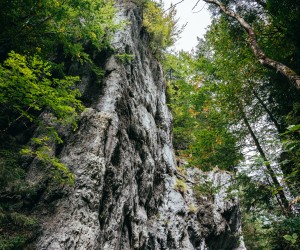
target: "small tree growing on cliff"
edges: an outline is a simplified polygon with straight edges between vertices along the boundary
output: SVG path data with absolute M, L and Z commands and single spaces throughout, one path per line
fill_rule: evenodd
M 162 56 L 162 52 L 167 48 L 173 45 L 175 42 L 182 29 L 177 30 L 177 21 L 175 18 L 176 12 L 175 8 L 171 7 L 167 13 L 163 9 L 163 4 L 152 1 L 147 1 L 144 6 L 143 17 L 143 26 L 148 33 L 150 37 L 150 46 L 153 52 L 157 56 Z

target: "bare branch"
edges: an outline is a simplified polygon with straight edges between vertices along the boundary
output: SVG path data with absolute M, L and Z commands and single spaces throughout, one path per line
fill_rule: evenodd
M 200 1 L 201 0 L 198 0 L 192 9 L 193 10 L 196 8 Z
M 175 8 L 176 6 L 185 1 L 186 0 L 182 0 L 178 2 L 173 5 L 172 5 L 167 9 L 164 11 L 164 13 L 171 9 Z
M 202 11 L 204 9 L 205 5 L 205 3 L 202 8 L 199 10 L 192 13 L 198 13 Z

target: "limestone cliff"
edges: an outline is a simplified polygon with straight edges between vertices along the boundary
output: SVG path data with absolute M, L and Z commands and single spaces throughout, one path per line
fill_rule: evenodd
M 221 188 L 218 193 L 208 197 L 195 197 L 192 185 L 200 183 L 204 173 L 196 169 L 189 169 L 183 174 L 177 171 L 175 158 L 172 146 L 171 133 L 172 118 L 166 103 L 165 90 L 165 82 L 160 64 L 152 55 L 149 49 L 148 38 L 141 26 L 140 9 L 127 1 L 119 6 L 118 19 L 130 21 L 125 29 L 116 34 L 113 45 L 117 52 L 135 55 L 132 61 L 123 62 L 113 55 L 99 56 L 98 61 L 104 65 L 105 77 L 101 82 L 90 74 L 88 70 L 73 67 L 73 70 L 79 70 L 83 80 L 81 88 L 84 92 L 84 97 L 90 105 L 82 114 L 77 132 L 66 139 L 64 148 L 59 151 L 59 159 L 70 167 L 75 176 L 75 184 L 73 188 L 56 189 L 57 196 L 49 198 L 45 193 L 40 200 L 37 213 L 42 222 L 41 233 L 30 249 L 99 249 L 107 250 L 136 249 L 244 249 L 240 234 L 239 208 L 237 198 L 226 198 L 225 190 L 231 177 L 228 173 L 217 172 L 208 174 L 208 178 Z M 179 178 L 186 184 L 183 191 L 175 185 Z M 31 171 L 32 179 L 35 174 Z

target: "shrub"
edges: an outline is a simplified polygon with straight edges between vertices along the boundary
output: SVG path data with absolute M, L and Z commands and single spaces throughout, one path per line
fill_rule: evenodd
M 300 216 L 294 216 L 296 217 L 285 218 L 284 220 L 275 222 L 272 224 L 272 228 L 270 238 L 271 236 L 271 241 L 272 249 L 275 250 L 287 249 L 292 250 L 300 249 Z
M 176 190 L 182 193 L 186 192 L 187 191 L 187 187 L 186 183 L 182 180 L 178 179 L 176 179 L 175 188 Z
M 25 56 L 11 51 L 8 57 L 0 67 L 0 117 L 4 125 L 3 130 L 6 130 L 16 122 L 27 120 L 32 121 L 37 117 L 37 112 L 46 109 L 50 110 L 56 117 L 59 122 L 64 123 L 72 123 L 75 127 L 77 112 L 83 108 L 78 98 L 80 94 L 78 90 L 74 89 L 74 83 L 80 79 L 77 77 L 68 76 L 61 79 L 53 78 L 50 72 L 51 68 L 49 64 L 36 55 L 34 56 Z
M 200 184 L 194 186 L 193 189 L 194 193 L 196 198 L 199 199 L 204 196 L 211 198 L 219 191 L 220 187 L 216 186 L 213 185 L 215 184 L 211 181 L 205 181 L 204 183 L 200 183 Z

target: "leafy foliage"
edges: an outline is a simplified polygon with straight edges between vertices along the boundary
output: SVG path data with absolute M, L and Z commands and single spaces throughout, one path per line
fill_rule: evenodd
M 22 249 L 26 243 L 34 238 L 39 222 L 28 214 L 39 192 L 49 192 L 54 185 L 74 185 L 74 176 L 66 165 L 61 162 L 57 156 L 64 135 L 69 131 L 76 130 L 78 114 L 83 110 L 80 91 L 76 89 L 81 77 L 72 75 L 71 70 L 72 66 L 80 67 L 84 65 L 89 67 L 98 78 L 103 72 L 99 65 L 99 59 L 96 63 L 95 55 L 104 54 L 104 50 L 111 50 L 110 43 L 112 34 L 122 26 L 114 21 L 115 14 L 114 1 L 100 0 L 40 0 L 6 1 L 1 1 L 0 18 L 1 23 L 0 32 L 0 152 L 0 249 Z M 33 160 L 43 176 L 39 183 L 28 183 L 25 177 L 28 165 Z
M 85 51 L 84 46 L 89 42 L 99 50 L 109 45 L 109 40 L 112 34 L 119 26 L 113 20 L 115 12 L 113 5 L 113 1 L 97 0 L 83 0 L 77 1 L 65 0 L 41 0 L 37 1 L 27 0 L 22 1 L 6 1 L 0 12 L 1 23 L 3 24 L 0 29 L 0 47 L 6 51 L 14 50 L 18 52 L 28 51 L 32 54 L 39 52 L 44 57 L 48 59 L 51 57 L 56 59 L 62 61 L 62 55 L 80 61 L 88 59 L 88 55 Z
M 171 56 L 166 57 L 165 68 L 166 72 L 170 71 L 172 74 L 169 81 L 168 91 L 170 96 L 170 106 L 172 110 L 174 118 L 174 143 L 180 155 L 186 157 L 190 165 L 198 167 L 203 170 L 210 170 L 216 167 L 223 169 L 232 170 L 239 160 L 241 159 L 237 145 L 235 136 L 231 133 L 222 113 L 216 104 L 212 93 L 214 86 L 204 86 L 197 74 L 198 67 L 195 59 L 184 53 L 180 53 L 177 60 Z
M 268 237 L 270 225 L 269 223 L 265 223 L 266 217 L 264 217 L 263 218 L 264 214 L 261 219 L 259 216 L 253 216 L 253 214 L 247 214 L 246 212 L 242 212 L 242 226 L 244 238 L 245 243 L 247 247 L 247 249 L 268 250 L 272 249 Z
M 292 223 L 286 223 L 286 233 L 283 229 L 273 238 L 277 222 L 288 220 L 294 223 L 298 221 L 299 196 L 299 91 L 278 73 L 260 65 L 248 44 L 248 36 L 237 21 L 221 13 L 215 6 L 211 6 L 213 21 L 205 36 L 205 40 L 199 40 L 198 50 L 188 58 L 177 54 L 178 62 L 174 59 L 164 67 L 169 81 L 169 98 L 174 117 L 174 139 L 177 153 L 187 158 L 190 164 L 208 170 L 216 166 L 224 169 L 237 171 L 235 188 L 239 189 L 244 216 L 244 236 L 249 249 L 290 249 L 299 248 L 298 233 L 293 231 Z M 268 56 L 285 64 L 299 73 L 299 24 L 299 7 L 299 2 L 270 0 L 264 1 L 221 1 L 227 7 L 236 11 L 255 29 L 259 45 Z M 240 152 L 247 161 L 241 162 Z
M 215 20 L 206 37 L 208 43 L 214 51 L 213 58 L 216 70 L 214 74 L 220 83 L 223 83 L 224 90 L 229 91 L 226 99 L 220 99 L 221 103 L 229 110 L 223 108 L 231 122 L 235 125 L 234 129 L 243 137 L 245 133 L 238 121 L 244 113 L 252 125 L 266 155 L 259 169 L 256 160 L 255 167 L 251 166 L 247 176 L 240 176 L 238 187 L 242 187 L 242 205 L 247 209 L 243 211 L 252 218 L 258 217 L 261 212 L 265 214 L 260 216 L 261 224 L 252 223 L 253 229 L 261 236 L 254 241 L 250 233 L 245 231 L 245 238 L 249 248 L 254 249 L 290 249 L 286 241 L 284 246 L 278 247 L 276 242 L 270 241 L 269 229 L 276 228 L 277 222 L 288 209 L 286 205 L 283 210 L 281 203 L 276 201 L 279 194 L 287 184 L 290 191 L 295 198 L 299 196 L 299 171 L 297 142 L 299 139 L 297 129 L 299 109 L 295 107 L 299 101 L 299 92 L 295 89 L 282 77 L 275 72 L 264 69 L 260 67 L 247 46 L 245 35 L 233 20 L 220 14 Z M 244 2 L 226 1 L 242 15 L 256 29 L 259 45 L 263 48 L 267 55 L 278 60 L 295 69 L 299 69 L 299 62 L 296 58 L 300 48 L 296 38 L 298 27 L 292 30 L 292 23 L 296 23 L 298 18 L 294 11 L 287 11 L 293 5 L 296 12 L 299 7 L 298 3 L 287 1 L 256 1 L 254 5 Z M 267 164 L 266 157 L 272 162 L 272 167 L 277 168 L 276 178 L 281 179 L 284 175 L 284 181 L 279 187 L 268 179 L 269 171 L 262 171 L 262 166 Z M 271 144 L 267 142 L 270 137 L 269 130 L 271 126 L 276 127 L 276 131 Z M 279 144 L 284 150 L 274 151 L 273 142 L 279 139 Z M 290 206 L 297 210 L 297 201 L 291 201 Z M 268 219 L 266 215 L 271 210 L 274 217 Z M 284 133 L 287 129 L 295 127 L 295 131 Z M 281 232 L 281 236 L 277 235 L 277 239 L 282 239 L 285 233 Z M 296 216 L 289 219 L 293 221 L 298 221 Z M 257 2 L 263 4 L 257 7 Z M 267 26 L 265 20 L 269 20 Z M 287 234 L 292 236 L 293 232 Z M 255 241 L 257 245 L 253 246 Z
M 134 55 L 130 54 L 129 54 L 123 53 L 125 54 L 116 54 L 115 57 L 123 63 L 126 64 L 124 63 L 128 63 L 130 62 L 134 59 Z
M 40 161 L 40 165 L 45 166 L 48 170 L 50 166 L 51 171 L 47 171 L 52 178 L 59 184 L 63 184 L 74 185 L 74 176 L 66 165 L 60 162 L 58 158 L 53 155 L 55 155 L 52 148 L 49 145 L 57 142 L 53 138 L 46 136 L 37 138 L 32 138 L 31 142 L 31 146 L 26 146 L 20 151 L 21 155 L 29 156 L 36 159 Z
M 144 4 L 143 13 L 143 26 L 146 30 L 150 36 L 150 46 L 153 52 L 157 56 L 162 56 L 162 52 L 167 48 L 173 45 L 180 32 L 177 29 L 176 25 L 177 21 L 175 18 L 176 12 L 175 8 L 171 8 L 169 12 L 167 13 L 164 12 L 162 2 L 158 3 L 154 1 L 150 0 Z
M 20 236 L 1 237 L 0 240 L 0 249 L 2 250 L 19 249 L 23 247 L 27 240 L 26 236 L 22 236 L 18 235 Z
M 52 119 L 55 124 L 59 123 L 63 125 L 70 124 L 76 129 L 76 120 L 78 113 L 83 107 L 78 98 L 80 94 L 78 90 L 73 88 L 75 82 L 80 79 L 77 77 L 68 76 L 61 79 L 52 78 L 49 64 L 41 60 L 39 56 L 27 57 L 21 55 L 14 52 L 10 52 L 8 57 L 0 67 L 0 88 L 1 92 L 0 101 L 1 109 L 0 116 L 2 128 L 4 132 L 16 123 L 21 121 L 25 123 L 38 120 L 37 115 L 42 110 L 46 110 L 52 114 Z M 46 136 L 42 138 L 35 138 L 35 144 L 40 146 L 35 152 L 28 149 L 21 152 L 26 153 L 37 157 L 45 163 L 51 164 L 55 171 L 63 172 L 64 174 L 69 176 L 69 182 L 72 183 L 72 178 L 66 167 L 54 157 L 50 157 L 50 147 L 48 146 L 49 138 Z M 52 127 L 52 136 L 59 139 L 58 135 Z M 39 125 L 41 126 L 42 120 L 39 120 Z M 48 131 L 51 132 L 51 127 L 48 127 Z M 59 176 L 58 172 L 56 175 Z
M 68 76 L 61 79 L 52 78 L 50 71 L 50 65 L 46 62 L 42 61 L 39 56 L 27 57 L 16 53 L 12 51 L 9 56 L 0 67 L 0 89 L 1 93 L 0 98 L 1 111 L 0 116 L 2 128 L 4 130 L 22 118 L 26 118 L 30 121 L 34 120 L 36 115 L 35 111 L 47 110 L 53 113 L 58 121 L 62 123 L 72 123 L 75 128 L 77 112 L 82 109 L 82 105 L 78 99 L 80 95 L 79 90 L 73 89 L 74 83 L 80 79 L 77 77 Z
M 25 215 L 21 213 L 8 211 L 4 210 L 0 205 L 0 229 L 5 232 L 0 235 L 0 249 L 2 250 L 17 249 L 21 249 L 30 237 L 32 237 L 33 232 L 35 231 L 38 225 L 37 221 L 34 217 Z M 17 232 L 21 230 L 21 233 Z
M 196 198 L 199 199 L 203 197 L 207 197 L 211 199 L 213 199 L 214 195 L 217 194 L 220 189 L 221 188 L 213 185 L 215 184 L 211 181 L 207 180 L 203 181 L 205 182 L 195 185 L 193 188 L 194 193 Z
M 0 179 L 0 187 L 3 188 L 8 186 L 9 185 L 14 185 L 16 181 L 17 182 L 24 179 L 26 173 L 25 170 L 20 167 L 19 161 L 19 157 L 18 153 L 9 149 L 2 148 L 0 151 L 0 170 L 1 174 Z
M 295 250 L 299 248 L 300 242 L 299 236 L 300 234 L 300 218 L 299 216 L 297 217 L 287 218 L 277 222 L 273 224 L 273 227 L 271 231 L 271 243 L 273 247 L 274 250 L 285 249 Z

